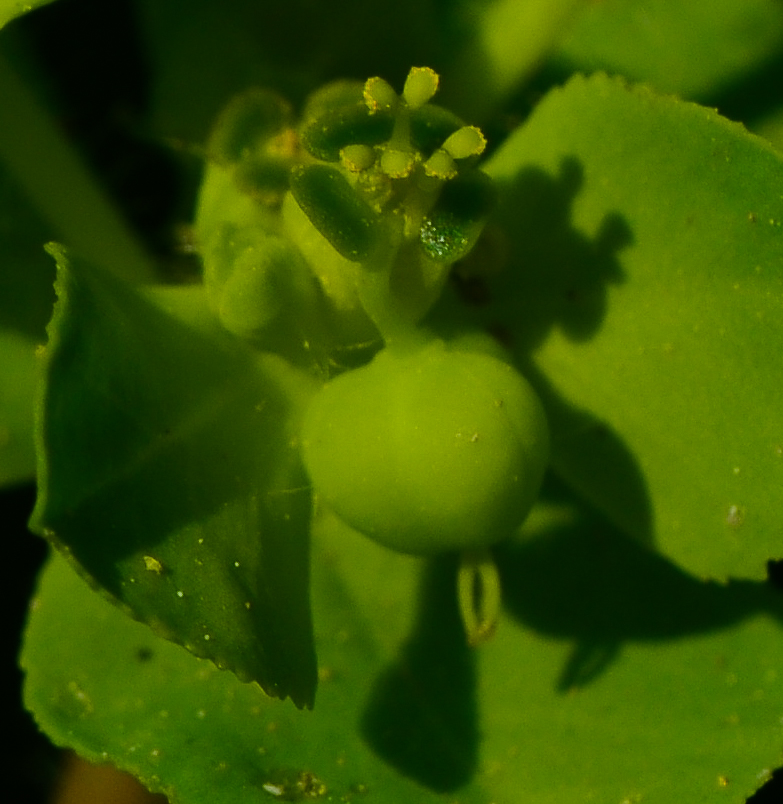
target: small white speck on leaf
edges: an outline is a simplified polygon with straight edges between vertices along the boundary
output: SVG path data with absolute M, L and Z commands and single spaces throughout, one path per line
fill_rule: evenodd
M 726 521 L 730 528 L 738 529 L 743 523 L 745 514 L 744 510 L 738 505 L 731 505 L 728 510 L 726 518 Z

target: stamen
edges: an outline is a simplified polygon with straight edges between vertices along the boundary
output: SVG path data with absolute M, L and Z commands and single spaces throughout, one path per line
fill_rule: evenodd
M 480 129 L 474 126 L 464 126 L 449 136 L 443 144 L 442 148 L 455 159 L 461 159 L 473 156 L 478 156 L 485 150 L 487 142 L 483 134 Z
M 340 154 L 340 163 L 351 172 L 357 173 L 367 169 L 373 165 L 375 161 L 375 152 L 372 147 L 362 144 L 350 144 L 341 149 Z
M 380 162 L 383 172 L 391 178 L 396 179 L 404 178 L 410 175 L 415 163 L 414 155 L 410 152 L 388 149 L 382 153 Z
M 425 175 L 443 180 L 448 180 L 453 178 L 458 175 L 458 170 L 453 158 L 445 149 L 437 149 L 432 155 L 424 164 Z
M 436 94 L 439 83 L 439 75 L 429 67 L 413 67 L 410 71 L 406 80 L 403 92 L 403 96 L 410 109 L 414 110 L 423 106 Z
M 372 77 L 367 80 L 364 87 L 363 94 L 365 102 L 371 114 L 381 111 L 392 111 L 397 107 L 399 100 L 397 95 L 392 86 L 382 78 L 378 77 Z

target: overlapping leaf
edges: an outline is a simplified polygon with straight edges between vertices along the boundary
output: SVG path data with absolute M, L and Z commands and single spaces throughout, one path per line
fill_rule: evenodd
M 61 561 L 46 570 L 35 603 L 22 659 L 27 671 L 26 701 L 52 738 L 96 761 L 112 761 L 180 804 L 251 804 L 265 798 L 378 803 L 458 801 L 468 804 L 562 804 L 566 802 L 741 802 L 767 779 L 781 755 L 783 702 L 783 598 L 764 583 L 705 584 L 630 541 L 553 485 L 529 524 L 526 539 L 498 550 L 506 608 L 494 640 L 476 652 L 467 647 L 456 610 L 453 560 L 424 561 L 394 554 L 328 520 L 320 525 L 314 545 L 313 594 L 322 682 L 315 711 L 302 713 L 154 636 L 93 594 Z M 69 600 L 69 618 L 61 618 L 62 600 Z
M 112 761 L 183 804 L 255 802 L 260 798 L 396 801 L 559 804 L 565 801 L 743 801 L 780 761 L 783 651 L 781 599 L 761 582 L 703 583 L 699 576 L 761 578 L 767 558 L 781 555 L 783 436 L 777 403 L 781 376 L 781 163 L 771 149 L 707 111 L 600 78 L 576 81 L 550 96 L 489 165 L 506 193 L 500 217 L 511 259 L 488 287 L 495 302 L 476 317 L 513 342 L 516 356 L 546 397 L 555 435 L 555 469 L 614 524 L 567 497 L 550 499 L 528 526 L 528 540 L 498 550 L 507 612 L 495 641 L 475 655 L 466 650 L 455 611 L 451 562 L 428 565 L 390 554 L 326 522 L 317 534 L 313 590 L 323 691 L 314 714 L 301 713 L 187 653 L 109 606 L 60 562 L 46 572 L 36 603 L 24 652 L 28 703 L 52 738 L 96 760 Z M 294 448 L 297 412 L 310 384 L 279 361 L 252 355 L 214 330 L 199 288 L 149 297 L 61 256 L 59 309 L 52 333 L 40 439 L 42 492 L 35 521 L 112 595 L 159 632 L 303 705 L 312 701 L 314 669 L 306 588 L 309 500 Z M 234 10 L 193 7 L 187 21 L 164 4 L 147 4 L 146 30 L 155 32 L 157 129 L 196 141 L 228 91 L 259 80 L 301 97 L 321 72 L 405 71 L 419 51 L 438 59 L 439 47 L 417 48 L 435 28 L 418 3 L 415 18 L 397 3 L 394 25 L 382 25 L 375 4 L 350 6 L 373 33 L 333 50 L 346 15 L 305 30 L 289 4 L 277 16 L 263 3 L 264 27 L 280 50 L 264 49 Z M 461 42 L 467 18 L 449 17 L 442 42 Z M 736 66 L 743 60 L 719 41 L 705 43 Z M 657 547 L 663 558 L 626 541 L 629 533 Z M 681 54 L 675 48 L 662 74 L 671 80 Z M 298 58 L 315 55 L 315 69 Z
M 54 267 L 41 246 L 47 235 L 47 229 L 5 170 L 0 168 L 0 485 L 34 479 L 35 459 L 33 444 L 33 397 L 37 379 L 35 348 L 45 340 L 45 325 L 50 316 L 54 297 L 53 287 Z
M 554 62 L 569 71 L 580 70 L 588 72 L 601 69 L 620 74 L 632 80 L 649 82 L 659 90 L 704 101 L 752 76 L 780 55 L 783 44 L 783 10 L 775 0 L 718 0 L 707 5 L 696 0 L 653 0 L 641 4 L 633 0 L 606 0 L 606 2 L 585 4 L 583 12 L 565 36 Z
M 767 559 L 783 556 L 783 416 L 779 399 L 783 380 L 783 333 L 779 316 L 783 286 L 783 161 L 767 144 L 709 110 L 600 76 L 576 79 L 549 96 L 492 159 L 487 169 L 501 183 L 504 199 L 500 219 L 509 238 L 509 260 L 492 289 L 495 299 L 486 320 L 510 334 L 520 363 L 527 364 L 547 399 L 553 422 L 554 463 L 558 470 L 627 532 L 650 543 L 675 562 L 702 577 L 764 577 Z
M 281 697 L 290 696 L 301 706 L 313 703 L 315 670 L 308 599 L 310 493 L 299 463 L 295 440 L 297 410 L 310 391 L 309 383 L 274 356 L 257 356 L 213 325 L 200 287 L 161 293 L 159 303 L 78 260 L 72 262 L 58 251 L 58 303 L 50 329 L 45 390 L 38 413 L 39 497 L 33 519 L 34 527 L 64 549 L 91 579 L 158 632 Z

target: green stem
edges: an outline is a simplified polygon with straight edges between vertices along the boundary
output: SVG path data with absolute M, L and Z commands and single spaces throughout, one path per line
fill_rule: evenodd
M 150 281 L 154 279 L 153 265 L 128 227 L 102 192 L 61 131 L 57 123 L 40 104 L 34 94 L 0 52 L 0 160 L 54 230 L 53 235 L 88 260 L 133 281 Z
M 399 303 L 393 296 L 390 286 L 391 270 L 397 255 L 397 249 L 391 247 L 383 251 L 383 261 L 375 260 L 364 266 L 359 279 L 357 289 L 360 301 L 365 311 L 375 324 L 382 336 L 386 347 L 398 351 L 418 349 L 430 341 L 431 337 L 418 327 L 400 307 Z

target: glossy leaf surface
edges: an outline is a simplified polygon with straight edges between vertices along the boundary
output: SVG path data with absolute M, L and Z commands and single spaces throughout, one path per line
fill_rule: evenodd
M 300 705 L 311 705 L 316 683 L 308 598 L 310 494 L 293 443 L 298 408 L 310 392 L 310 384 L 278 358 L 258 356 L 216 328 L 200 287 L 158 293 L 157 302 L 58 250 L 58 303 L 50 331 L 45 390 L 38 414 L 39 496 L 32 522 L 131 613 L 167 637 L 283 697 L 290 695 Z
M 51 736 L 96 761 L 112 760 L 180 803 L 247 804 L 264 799 L 387 802 L 456 800 L 470 804 L 561 804 L 565 801 L 740 802 L 765 781 L 779 757 L 783 708 L 783 598 L 764 583 L 705 584 L 622 537 L 602 520 L 550 485 L 546 504 L 540 506 L 527 527 L 527 539 L 498 550 L 506 610 L 494 640 L 477 651 L 467 649 L 455 606 L 454 563 L 450 558 L 428 564 L 388 552 L 331 521 L 320 523 L 314 545 L 313 596 L 322 681 L 315 711 L 302 713 L 156 637 L 96 596 L 60 560 L 47 570 L 35 601 L 22 663 L 28 668 L 26 701 Z M 61 601 L 68 599 L 72 616 L 62 622 Z
M 558 471 L 624 529 L 700 577 L 764 577 L 766 560 L 783 556 L 783 414 L 779 403 L 783 372 L 783 335 L 779 313 L 783 290 L 783 161 L 767 144 L 709 110 L 637 89 L 599 75 L 591 79 L 576 78 L 548 98 L 493 158 L 486 169 L 500 182 L 503 201 L 499 219 L 509 236 L 509 260 L 492 289 L 494 302 L 487 320 L 509 333 L 521 364 L 528 364 L 548 402 L 553 425 L 553 459 Z

